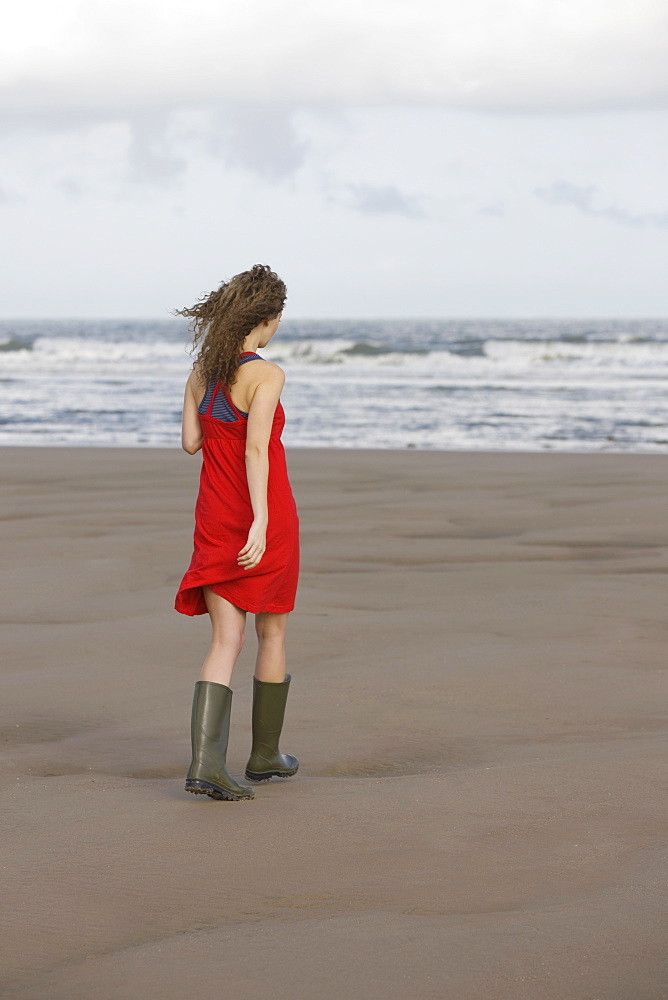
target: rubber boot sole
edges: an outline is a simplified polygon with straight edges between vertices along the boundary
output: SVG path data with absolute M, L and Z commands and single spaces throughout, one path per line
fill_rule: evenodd
M 277 770 L 262 772 L 253 772 L 246 770 L 245 775 L 246 779 L 256 782 L 261 782 L 269 780 L 273 777 L 288 777 L 293 776 L 297 772 L 299 765 L 292 770 Z
M 242 795 L 234 793 L 214 783 L 196 779 L 186 779 L 185 786 L 185 790 L 194 794 L 205 794 L 217 800 L 223 800 L 234 801 L 248 799 L 253 799 L 255 795 Z

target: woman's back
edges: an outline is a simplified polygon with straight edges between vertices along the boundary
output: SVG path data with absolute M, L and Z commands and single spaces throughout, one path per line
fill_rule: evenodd
M 246 416 L 249 414 L 252 397 L 255 389 L 266 373 L 269 367 L 275 367 L 272 363 L 267 361 L 255 352 L 245 352 L 239 357 L 236 381 L 226 392 L 220 393 L 220 388 L 217 395 L 219 408 L 226 396 L 230 399 L 234 407 Z M 205 413 L 216 384 L 215 380 L 210 380 L 205 387 L 198 385 L 198 391 L 196 397 L 198 404 L 198 413 Z M 253 365 L 246 364 L 255 361 Z

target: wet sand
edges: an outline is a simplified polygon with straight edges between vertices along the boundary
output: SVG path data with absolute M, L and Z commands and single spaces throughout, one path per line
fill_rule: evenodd
M 378 1000 L 659 1000 L 668 996 L 666 841 L 668 466 L 663 456 L 559 454 L 291 450 L 287 459 L 301 518 L 302 572 L 296 610 L 290 619 L 288 654 L 292 682 L 281 748 L 302 762 L 296 777 L 257 785 L 253 801 L 219 802 L 185 793 L 192 691 L 209 638 L 206 618 L 189 619 L 172 611 L 175 591 L 189 560 L 199 458 L 168 450 L 3 448 L 1 782 L 2 791 L 2 997 L 6 1000 L 176 1000 L 350 998 Z M 254 616 L 248 615 L 248 640 L 234 674 L 229 769 L 240 779 L 249 749 Z

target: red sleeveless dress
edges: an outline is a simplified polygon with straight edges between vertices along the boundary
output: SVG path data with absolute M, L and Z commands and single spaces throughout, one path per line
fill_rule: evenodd
M 253 518 L 245 461 L 245 450 L 248 415 L 234 405 L 226 388 L 210 382 L 199 409 L 203 435 L 200 483 L 195 510 L 194 549 L 190 565 L 180 584 L 175 602 L 177 612 L 192 616 L 207 613 L 202 590 L 203 584 L 244 611 L 255 613 L 265 612 L 282 613 L 293 611 L 299 575 L 299 519 L 288 476 L 285 453 L 281 437 L 286 418 L 280 399 L 275 412 L 268 448 L 269 467 L 267 495 L 268 517 L 266 549 L 258 565 L 246 570 L 237 561 L 239 551 L 244 547 Z M 239 364 L 253 361 L 261 356 L 245 351 L 239 358 Z

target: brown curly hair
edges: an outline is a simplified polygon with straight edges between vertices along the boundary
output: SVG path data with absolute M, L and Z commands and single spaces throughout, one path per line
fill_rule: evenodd
M 268 265 L 255 264 L 250 270 L 239 273 L 191 307 L 175 310 L 175 314 L 191 318 L 194 331 L 192 342 L 193 352 L 199 345 L 199 351 L 193 363 L 199 381 L 206 386 L 213 379 L 229 388 L 235 382 L 238 366 L 237 361 L 246 337 L 255 326 L 264 321 L 275 318 L 282 312 L 287 292 L 286 285 Z

